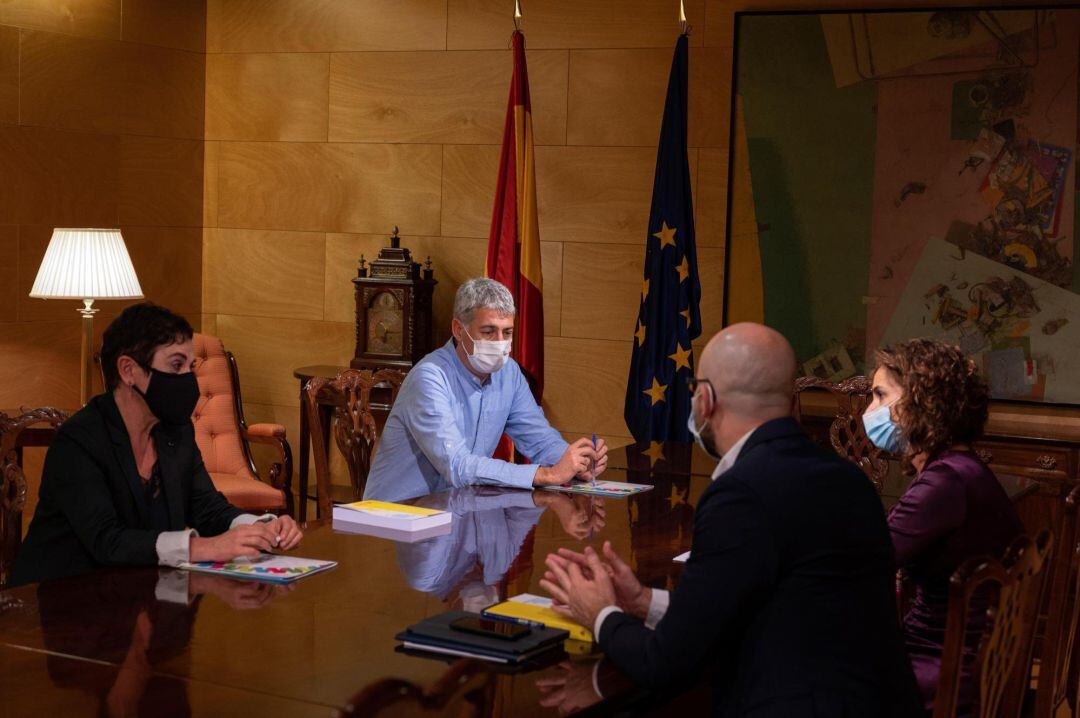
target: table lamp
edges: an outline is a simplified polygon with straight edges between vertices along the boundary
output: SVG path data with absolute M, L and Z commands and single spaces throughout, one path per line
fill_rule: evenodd
M 100 310 L 91 307 L 96 299 L 138 299 L 144 296 L 119 229 L 79 229 L 55 228 L 29 296 L 42 299 L 82 299 L 84 306 L 77 310 L 82 316 L 82 367 L 80 405 L 87 404 L 92 384 L 93 315 Z

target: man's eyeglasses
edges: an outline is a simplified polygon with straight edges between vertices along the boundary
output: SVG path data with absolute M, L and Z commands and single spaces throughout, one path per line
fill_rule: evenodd
M 715 390 L 708 379 L 701 379 L 692 376 L 687 378 L 687 383 L 692 395 L 696 393 L 697 389 L 700 385 L 707 385 L 714 396 L 716 395 Z

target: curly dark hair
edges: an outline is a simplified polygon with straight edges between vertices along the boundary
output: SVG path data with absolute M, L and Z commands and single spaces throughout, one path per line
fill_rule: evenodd
M 988 417 L 989 391 L 976 363 L 957 346 L 929 339 L 917 339 L 884 347 L 876 352 L 876 368 L 888 369 L 902 389 L 902 395 L 896 403 L 895 418 L 908 445 L 908 458 L 924 453 L 930 461 L 954 444 L 970 444 L 981 436 Z
M 165 308 L 150 302 L 143 302 L 125 308 L 109 325 L 104 332 L 101 353 L 102 368 L 107 392 L 115 389 L 120 382 L 117 364 L 118 358 L 123 355 L 129 356 L 144 368 L 149 368 L 155 352 L 159 347 L 189 340 L 193 335 L 193 328 L 185 318 Z

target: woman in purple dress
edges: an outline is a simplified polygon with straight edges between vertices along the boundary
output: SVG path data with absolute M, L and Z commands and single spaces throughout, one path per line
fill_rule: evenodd
M 999 559 L 1023 528 L 1012 502 L 990 469 L 976 456 L 971 445 L 981 434 L 987 420 L 989 393 L 974 361 L 966 357 L 958 347 L 921 338 L 879 350 L 872 388 L 873 398 L 862 419 L 870 440 L 877 446 L 901 457 L 905 468 L 917 476 L 887 516 L 898 564 L 915 583 L 915 598 L 903 621 L 906 645 L 926 708 L 931 710 L 937 686 L 946 625 L 949 577 L 965 559 L 988 555 Z M 974 611 L 965 637 L 966 651 L 974 652 L 985 626 L 985 610 Z M 960 713 L 969 712 L 974 694 L 970 662 L 962 672 L 959 701 Z M 976 596 L 977 609 L 988 604 L 989 596 Z

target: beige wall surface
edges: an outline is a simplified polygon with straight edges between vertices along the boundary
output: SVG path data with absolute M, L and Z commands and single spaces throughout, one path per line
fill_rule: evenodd
M 511 68 L 512 3 L 495 0 L 278 0 L 208 0 L 207 19 L 203 305 L 206 321 L 238 357 L 249 418 L 282 421 L 296 437 L 298 388 L 291 369 L 307 364 L 346 364 L 354 349 L 352 283 L 361 253 L 371 260 L 394 225 L 400 226 L 404 244 L 421 260 L 431 255 L 438 281 L 435 304 L 437 340 L 447 339 L 453 293 L 462 280 L 483 272 Z M 526 5 L 524 22 L 536 144 L 536 167 L 544 281 L 546 364 L 545 411 L 560 430 L 627 441 L 622 409 L 641 276 L 654 165 L 666 85 L 678 30 L 677 5 L 653 0 L 548 0 Z M 705 338 L 720 325 L 731 50 L 721 6 L 690 0 L 685 4 L 691 25 L 689 150 L 696 207 Z
M 4 0 L 0 5 L 0 410 L 46 405 L 74 408 L 79 398 L 79 301 L 35 300 L 27 296 L 54 227 L 120 227 L 146 297 L 198 319 L 201 309 L 202 199 L 205 3 L 201 0 Z M 102 301 L 95 325 L 99 343 L 102 330 L 126 303 Z

